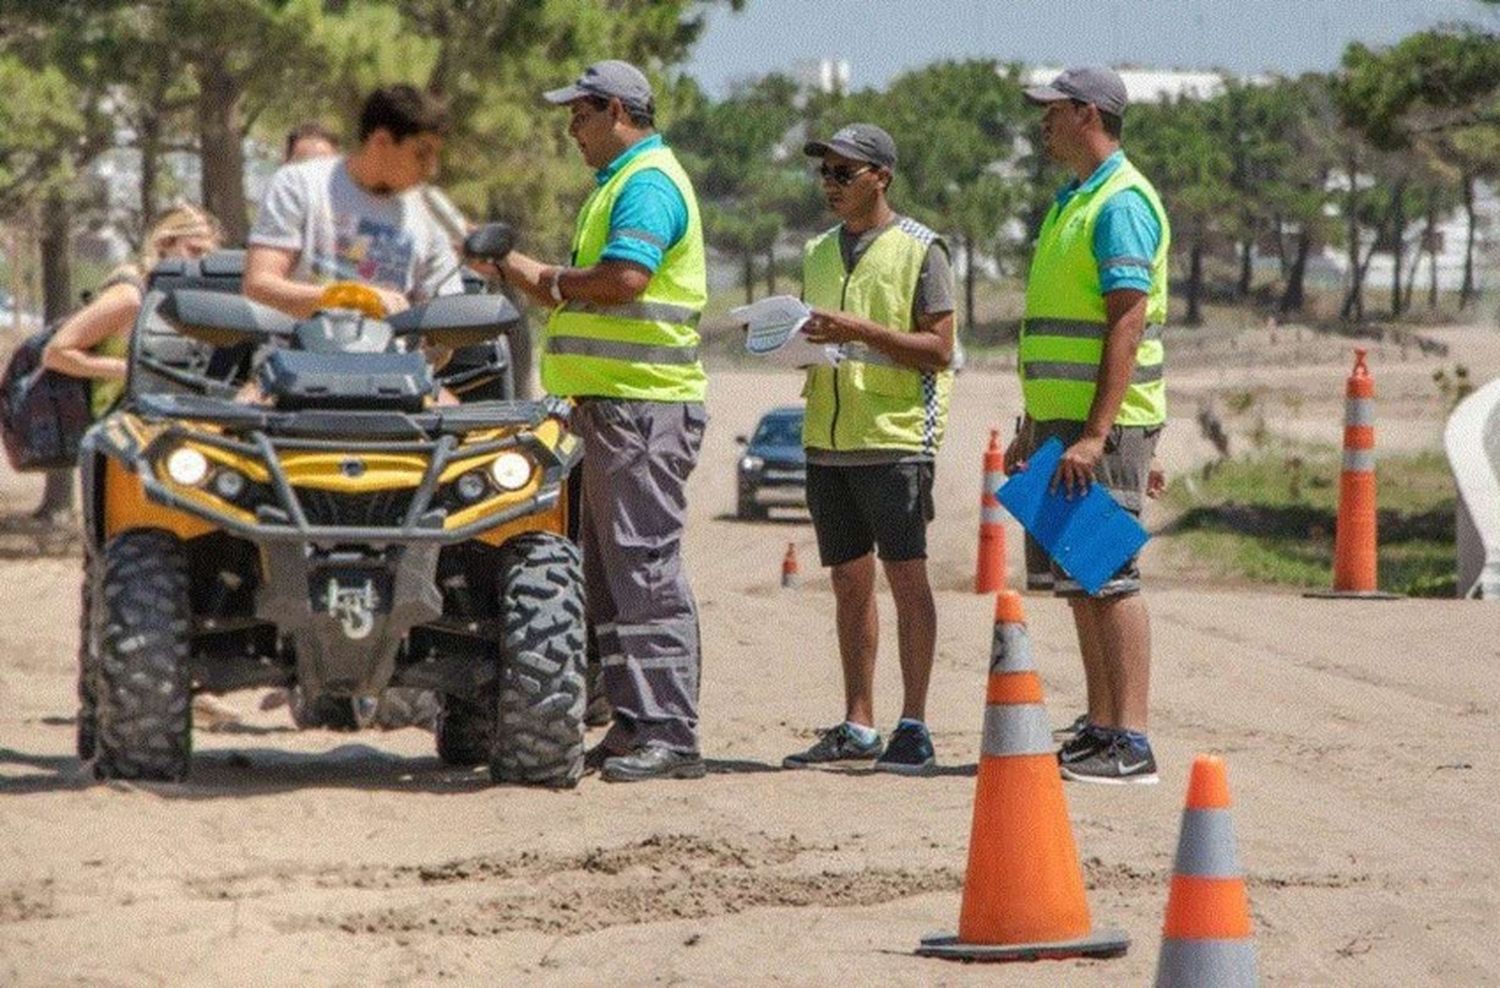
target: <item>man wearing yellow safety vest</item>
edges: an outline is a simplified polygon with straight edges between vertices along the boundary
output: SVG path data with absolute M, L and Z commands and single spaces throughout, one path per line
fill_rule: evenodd
M 582 477 L 581 534 L 589 618 L 602 660 L 604 686 L 615 718 L 607 735 L 585 760 L 608 781 L 701 777 L 706 773 L 697 742 L 700 642 L 696 605 L 681 560 L 686 481 L 696 463 L 706 423 L 704 371 L 699 360 L 697 324 L 706 299 L 706 258 L 699 210 L 690 180 L 654 128 L 654 97 L 647 77 L 624 61 L 592 64 L 573 84 L 544 94 L 547 101 L 570 109 L 569 130 L 598 183 L 580 211 L 568 265 L 547 265 L 513 250 L 499 265 L 505 279 L 551 309 L 542 344 L 541 380 L 548 393 L 577 401 L 570 423 L 585 443 Z
M 1042 225 L 1029 277 L 1018 358 L 1025 412 L 1022 430 L 1006 451 L 1007 471 L 1022 470 L 1031 451 L 1052 436 L 1060 438 L 1066 449 L 1052 482 L 1056 490 L 1082 491 L 1094 480 L 1106 487 L 1120 505 L 1138 516 L 1147 489 L 1154 449 L 1165 418 L 1162 327 L 1167 314 L 1170 226 L 1157 192 L 1125 156 L 1119 145 L 1127 96 L 1121 77 L 1106 67 L 1070 67 L 1048 85 L 1027 89 L 1027 99 L 1045 108 L 1042 127 L 1046 152 L 1075 176 L 1058 194 Z M 1087 681 L 1088 711 L 1060 734 L 1070 735 L 1059 752 L 1062 776 L 1071 780 L 1110 783 L 1155 783 L 1156 765 L 1147 735 L 1150 647 L 1149 622 L 1135 559 L 1131 559 L 1093 596 L 1052 563 L 1049 574 L 1029 574 L 1031 586 L 1049 576 L 1054 592 L 1070 601 Z M 1045 556 L 1028 551 L 1028 569 Z
M 783 760 L 788 769 L 830 762 L 873 759 L 876 770 L 915 775 L 934 771 L 936 762 L 924 714 L 934 654 L 936 613 L 926 567 L 926 527 L 933 517 L 932 487 L 935 455 L 945 429 L 955 344 L 953 280 L 946 246 L 931 230 L 894 212 L 885 198 L 897 157 L 894 140 L 880 128 L 864 123 L 845 126 L 827 140 L 806 143 L 805 154 L 819 158 L 824 197 L 842 223 L 808 243 L 803 259 L 803 296 L 813 311 L 805 332 L 814 342 L 840 345 L 839 363 L 807 370 L 804 438 L 807 456 L 806 491 L 822 564 L 831 568 L 846 705 L 844 722 L 823 732 L 818 743 Z M 874 556 L 879 556 L 896 605 L 899 658 L 904 688 L 901 718 L 886 746 L 874 726 L 873 685 L 878 636 Z

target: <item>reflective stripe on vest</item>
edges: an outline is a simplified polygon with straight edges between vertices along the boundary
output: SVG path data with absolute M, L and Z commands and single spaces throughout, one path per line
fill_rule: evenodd
M 898 363 L 887 354 L 861 343 L 844 344 L 839 365 L 810 367 L 803 392 L 807 405 L 803 434 L 805 446 L 836 451 L 886 449 L 933 455 L 940 444 L 946 426 L 952 371 L 924 372 Z M 804 253 L 803 278 L 805 302 L 815 307 L 857 315 L 897 332 L 913 332 L 912 313 L 922 268 L 931 245 L 947 249 L 931 230 L 904 218 L 879 235 L 862 254 L 853 271 L 845 271 L 837 227 L 808 243 Z
M 1167 259 L 1170 248 L 1170 229 L 1164 208 L 1150 183 L 1126 159 L 1094 190 L 1076 193 L 1061 210 L 1054 204 L 1043 224 L 1028 284 L 1018 363 L 1027 414 L 1035 420 L 1085 420 L 1092 406 L 1107 327 L 1107 313 L 1093 247 L 1094 227 L 1105 203 L 1114 195 L 1132 189 L 1148 201 L 1161 223 L 1161 240 L 1149 264 L 1151 280 L 1146 303 L 1146 327 L 1136 354 L 1136 367 L 1114 423 L 1122 425 L 1158 425 L 1166 419 L 1162 331 L 1167 311 Z
M 542 386 L 551 394 L 663 401 L 703 401 L 706 381 L 699 357 L 699 336 L 696 328 L 706 299 L 706 259 L 700 213 L 691 183 L 673 154 L 662 146 L 640 152 L 596 190 L 580 211 L 575 234 L 572 263 L 583 268 L 598 262 L 609 239 L 612 209 L 629 178 L 643 170 L 658 169 L 674 183 L 688 208 L 688 226 L 682 238 L 666 250 L 661 264 L 638 299 L 617 306 L 570 300 L 554 309 L 545 328 L 541 360 Z

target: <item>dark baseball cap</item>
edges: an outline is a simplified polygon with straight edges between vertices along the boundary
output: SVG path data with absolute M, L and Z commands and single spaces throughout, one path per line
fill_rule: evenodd
M 545 92 L 542 97 L 549 102 L 560 105 L 569 103 L 581 97 L 619 98 L 626 107 L 649 112 L 655 106 L 650 82 L 642 72 L 631 64 L 618 60 L 607 60 L 591 64 L 572 85 Z
M 1026 98 L 1034 104 L 1044 104 L 1061 100 L 1076 100 L 1096 106 L 1099 110 L 1118 116 L 1123 116 L 1128 100 L 1126 88 L 1119 74 L 1105 66 L 1072 66 L 1061 73 L 1050 84 L 1028 87 L 1024 92 Z
M 804 146 L 804 153 L 809 156 L 820 156 L 830 151 L 853 160 L 863 161 L 884 168 L 893 168 L 897 160 L 897 152 L 895 142 L 887 132 L 875 125 L 866 123 L 854 123 L 841 128 L 830 139 L 808 141 Z

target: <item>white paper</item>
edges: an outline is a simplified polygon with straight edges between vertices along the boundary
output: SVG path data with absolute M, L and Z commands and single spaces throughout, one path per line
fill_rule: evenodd
M 777 366 L 800 367 L 816 364 L 835 364 L 838 358 L 838 347 L 810 342 L 802 331 L 812 310 L 797 297 L 778 294 L 729 311 L 730 319 L 747 326 L 745 345 L 747 353 L 760 357 Z

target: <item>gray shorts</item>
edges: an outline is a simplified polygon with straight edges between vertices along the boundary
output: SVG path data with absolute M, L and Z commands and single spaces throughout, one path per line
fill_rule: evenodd
M 1162 426 L 1125 426 L 1115 425 L 1106 438 L 1104 452 L 1095 474 L 1096 481 L 1105 487 L 1122 507 L 1139 519 L 1144 505 L 1146 484 Z M 1028 590 L 1052 590 L 1056 596 L 1070 597 L 1087 596 L 1087 592 L 1052 561 L 1044 549 L 1028 534 L 1024 540 Z M 1084 423 L 1068 420 L 1031 422 L 1025 444 L 1029 454 L 1054 435 L 1067 447 L 1081 436 Z M 1141 586 L 1137 557 L 1132 556 L 1093 597 L 1120 596 L 1140 592 Z

